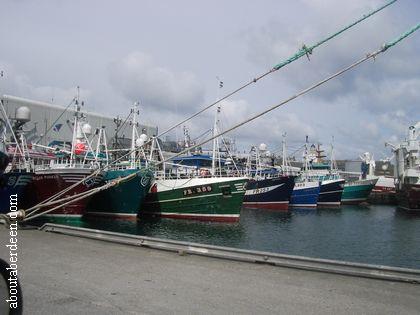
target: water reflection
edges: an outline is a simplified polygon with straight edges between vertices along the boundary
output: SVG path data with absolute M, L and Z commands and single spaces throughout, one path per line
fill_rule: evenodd
M 295 209 L 285 212 L 246 208 L 242 209 L 240 221 L 236 223 L 226 223 L 202 222 L 183 220 L 149 218 L 138 222 L 133 222 L 105 219 L 100 220 L 96 218 L 84 221 L 82 226 L 93 228 L 132 234 L 225 246 L 323 258 L 405 267 L 420 268 L 420 252 L 417 247 L 420 240 L 420 216 L 398 211 L 392 206 L 361 206 L 343 206 L 338 209 Z
M 201 222 L 189 220 L 181 220 L 158 218 L 145 218 L 140 221 L 134 222 L 121 220 L 99 219 L 86 219 L 86 224 L 93 228 L 119 232 L 131 234 L 142 235 L 159 238 L 174 239 L 183 241 L 196 242 L 218 245 L 231 246 L 235 247 L 244 241 L 245 231 L 240 223 L 228 223 L 206 222 Z

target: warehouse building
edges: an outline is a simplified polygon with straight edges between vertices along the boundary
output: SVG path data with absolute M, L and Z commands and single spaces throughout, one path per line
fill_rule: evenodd
M 63 142 L 68 142 L 72 140 L 73 123 L 75 114 L 74 103 L 67 107 L 57 105 L 8 95 L 3 95 L 1 99 L 5 107 L 8 116 L 11 121 L 15 122 L 16 114 L 16 110 L 24 105 L 29 108 L 31 118 L 29 122 L 25 123 L 24 128 L 28 143 L 36 142 L 37 144 L 48 145 L 56 141 Z M 82 105 L 81 110 L 86 120 L 91 126 L 93 131 L 104 128 L 107 137 L 107 141 L 110 146 L 117 141 L 120 147 L 128 147 L 131 141 L 131 129 L 132 127 L 128 120 L 124 125 L 124 121 L 129 112 L 128 108 L 123 117 L 111 117 L 87 111 Z M 158 128 L 139 124 L 138 131 L 149 136 L 157 135 Z M 116 138 L 115 134 L 117 129 L 119 130 Z

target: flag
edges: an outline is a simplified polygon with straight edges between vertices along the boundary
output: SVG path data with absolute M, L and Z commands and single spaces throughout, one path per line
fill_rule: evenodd
M 53 127 L 53 131 L 58 132 L 59 132 L 62 126 L 62 124 L 57 124 Z
M 223 88 L 223 83 L 224 85 L 223 81 L 220 81 L 219 84 L 219 88 Z

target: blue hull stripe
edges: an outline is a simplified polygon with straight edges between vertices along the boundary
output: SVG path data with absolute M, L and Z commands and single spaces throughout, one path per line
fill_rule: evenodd
M 294 186 L 294 176 L 284 176 L 284 177 L 261 179 L 263 180 L 250 180 L 248 183 L 246 188 L 247 192 L 252 192 L 259 191 L 262 193 L 246 194 L 245 193 L 244 200 L 245 203 L 277 203 L 275 202 L 283 203 L 288 201 L 292 193 Z M 271 188 L 274 186 L 278 186 L 273 189 Z
M 317 204 L 320 189 L 319 185 L 318 187 L 313 187 L 296 190 L 293 190 L 292 196 L 291 196 L 289 204 L 291 206 L 313 206 Z

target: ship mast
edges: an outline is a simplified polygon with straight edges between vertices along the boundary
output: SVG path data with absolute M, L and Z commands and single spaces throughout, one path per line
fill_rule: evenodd
M 306 136 L 306 139 L 304 147 L 304 181 L 307 181 L 308 179 L 308 158 L 309 160 L 308 151 L 308 136 Z
M 334 155 L 334 136 L 332 136 L 331 148 L 331 152 L 330 157 L 331 158 L 330 169 L 331 172 L 337 169 L 336 163 Z
M 130 164 L 131 168 L 135 168 L 136 166 L 136 141 L 139 137 L 137 128 L 138 124 L 137 119 L 137 115 L 139 115 L 139 102 L 134 102 L 133 107 L 131 110 L 132 118 L 131 122 L 132 126 L 131 147 Z
M 190 147 L 191 143 L 191 139 L 190 137 L 188 128 L 185 126 L 183 126 L 184 140 L 184 149 L 186 149 Z M 187 154 L 189 154 L 192 152 L 188 151 Z
M 287 133 L 286 132 L 282 134 L 282 168 L 283 174 L 285 171 L 287 162 L 286 161 L 286 137 Z
M 220 156 L 219 145 L 219 137 L 217 137 L 213 140 L 213 144 L 212 163 L 212 175 L 215 176 L 216 174 L 216 159 L 218 160 L 219 168 L 219 172 L 221 172 L 220 168 L 221 166 Z M 213 136 L 215 136 L 219 133 L 218 128 L 218 124 L 219 120 L 218 116 L 220 112 L 220 106 L 218 106 L 217 109 L 215 116 L 213 131 Z
M 77 97 L 75 103 L 74 123 L 73 129 L 71 149 L 70 162 L 70 167 L 72 167 L 75 163 L 75 153 L 77 137 L 77 134 L 79 126 L 79 118 L 80 104 L 79 106 L 80 98 L 80 89 L 78 85 L 77 87 Z
M 212 163 L 212 167 L 211 172 L 214 177 L 216 174 L 216 149 L 217 151 L 217 157 L 218 161 L 219 173 L 221 176 L 221 167 L 220 152 L 219 141 L 219 137 L 217 137 L 213 139 L 213 146 Z M 215 116 L 213 131 L 213 137 L 214 137 L 219 133 L 218 129 L 219 119 L 219 115 L 221 110 L 221 106 L 219 105 L 218 105 Z M 217 101 L 219 100 L 220 92 L 220 91 L 223 87 L 223 83 L 217 75 L 216 78 L 218 80 Z

